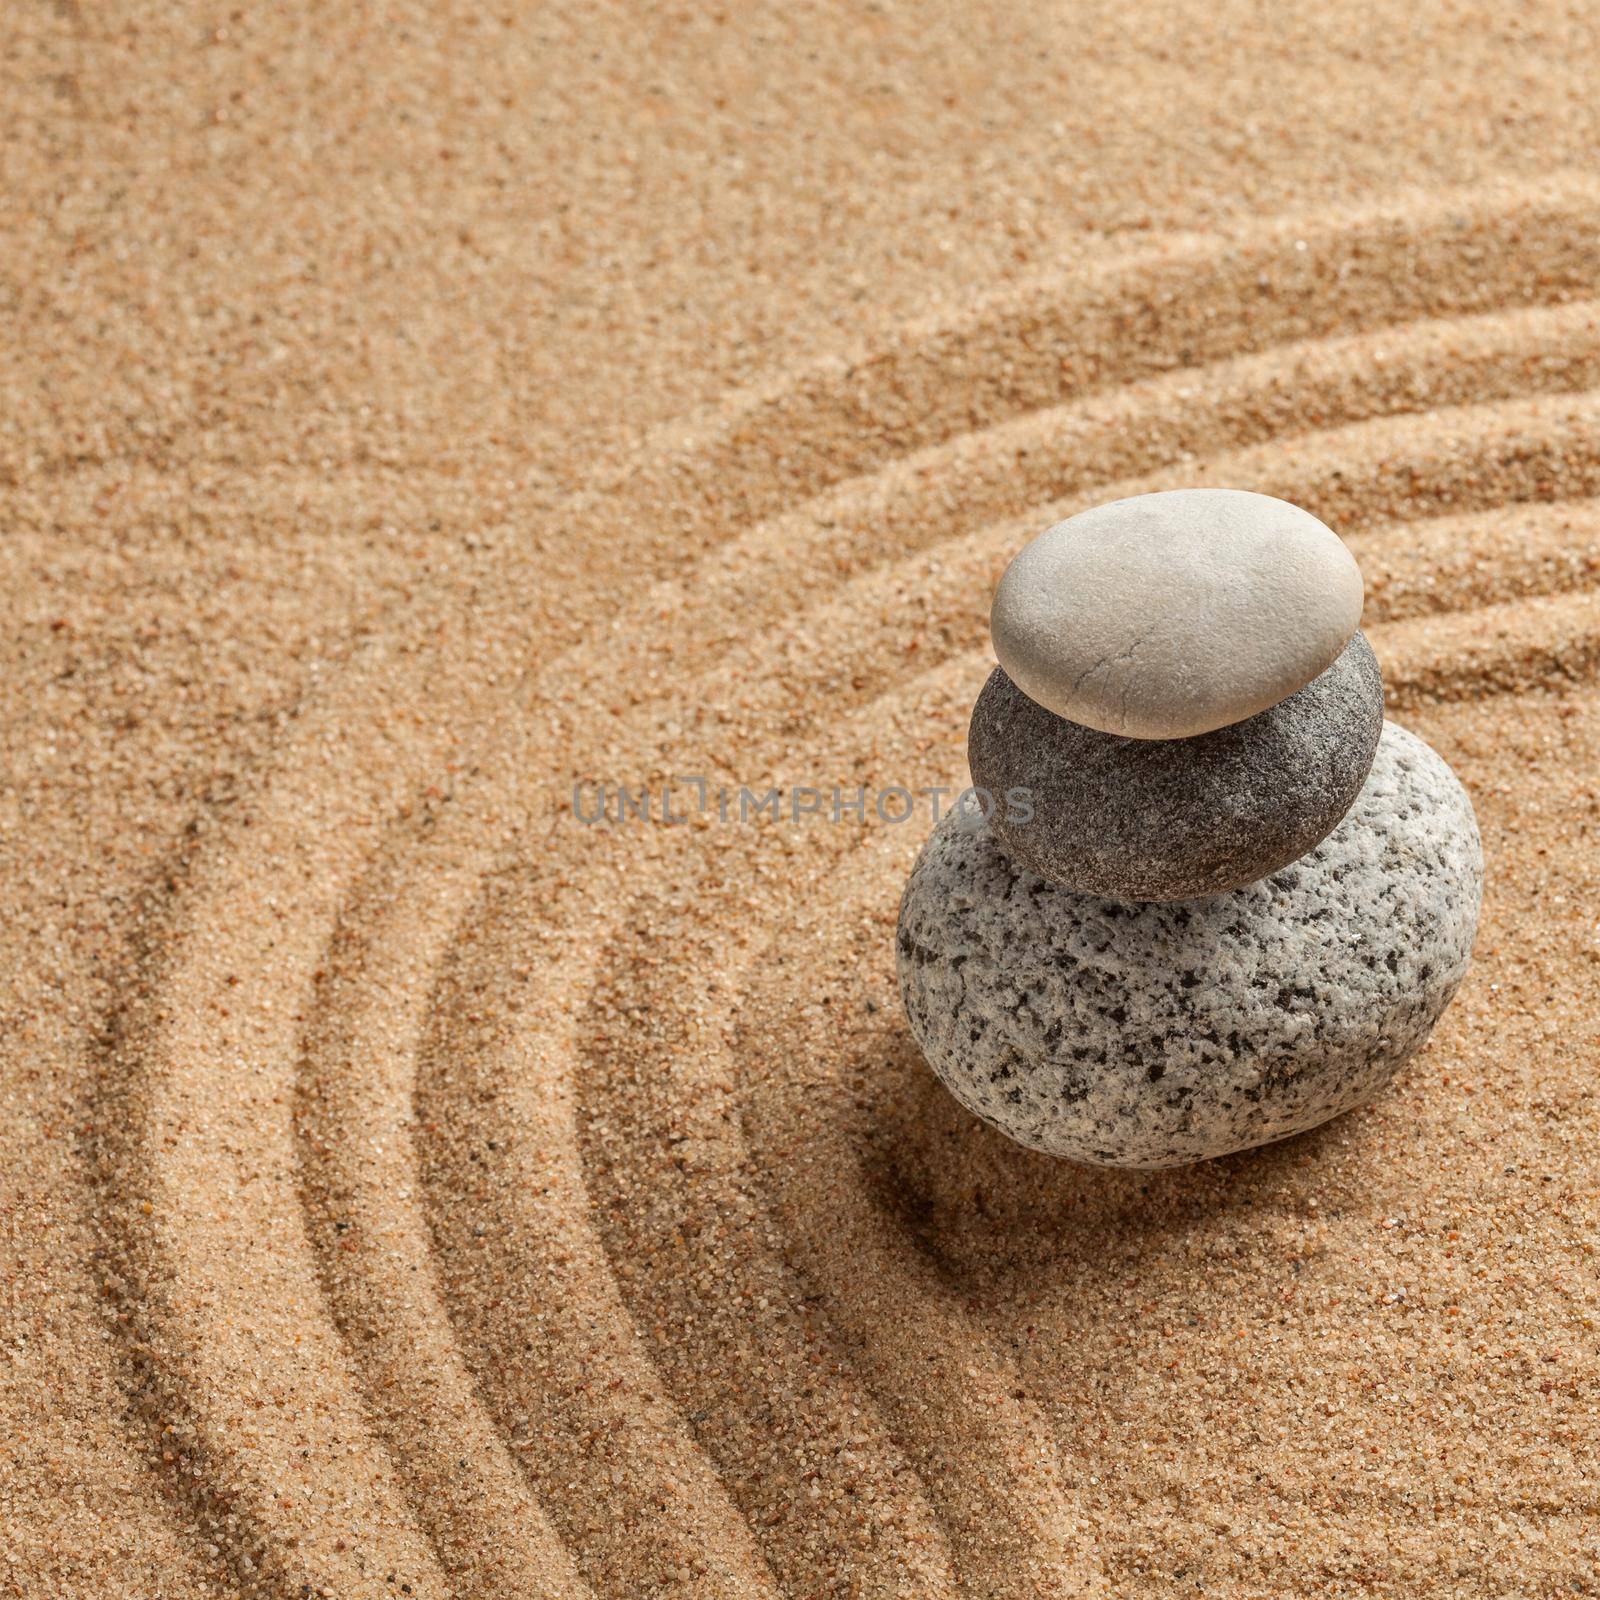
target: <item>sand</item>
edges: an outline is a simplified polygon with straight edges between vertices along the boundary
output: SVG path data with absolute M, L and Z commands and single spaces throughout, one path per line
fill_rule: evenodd
M 1595 14 L 1586 6 L 1205 4 L 473 7 L 396 1 L 250 9 L 29 0 L 0 21 L 0 555 L 11 621 L 0 644 L 0 1285 L 0 1594 L 81 1596 L 577 1597 L 1552 1595 L 1600 1591 L 1595 984 L 1600 953 L 1600 209 Z M 1490 876 L 1476 965 L 1429 1047 L 1375 1105 L 1271 1150 L 1155 1177 L 1086 1172 L 1009 1146 L 961 1112 L 914 1056 L 893 987 L 893 910 L 928 820 L 737 820 L 738 790 L 959 784 L 965 715 L 987 672 L 986 603 L 1009 554 L 1037 527 L 1120 492 L 1233 484 L 1299 501 L 1346 536 L 1368 576 L 1367 623 L 1398 719 L 1446 755 L 1476 800 Z M 713 805 L 684 826 L 580 824 L 573 778 L 652 786 L 703 777 Z

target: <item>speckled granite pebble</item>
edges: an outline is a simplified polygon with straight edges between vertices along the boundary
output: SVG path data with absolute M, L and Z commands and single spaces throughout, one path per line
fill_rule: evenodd
M 1307 684 L 1335 660 L 1360 623 L 1364 584 L 1354 559 L 1338 536 L 1311 513 L 1274 497 L 1235 489 L 1191 488 L 1130 497 L 1093 508 L 1047 529 L 1021 550 L 1002 576 L 991 610 L 991 636 L 998 661 L 1024 693 L 1060 716 L 1107 733 L 1140 738 L 1186 738 L 1251 717 Z
M 1253 718 L 1186 740 L 1147 740 L 1116 737 L 1067 721 L 1025 696 L 1000 668 L 991 675 L 974 709 L 967 743 L 973 783 L 996 796 L 1027 789 L 1030 808 L 995 807 L 993 823 L 1010 855 L 1053 882 L 1089 894 L 1125 900 L 1177 900 L 1235 890 L 1296 860 L 1327 836 L 1349 809 L 1369 771 L 1383 723 L 1383 685 L 1378 663 L 1364 636 L 1357 634 L 1333 664 L 1300 690 Z
M 1341 825 L 1301 861 L 1234 893 L 1189 902 L 1129 904 L 1086 897 L 1052 885 L 1011 861 L 990 829 L 951 813 L 935 828 L 907 883 L 897 931 L 900 983 L 912 1029 L 933 1068 L 962 1103 L 1022 1144 L 1088 1163 L 1156 1169 L 1248 1148 L 1310 1128 L 1371 1098 L 1425 1040 L 1467 968 L 1480 905 L 1483 863 L 1471 803 L 1444 761 L 1414 735 L 1387 723 L 1368 780 Z

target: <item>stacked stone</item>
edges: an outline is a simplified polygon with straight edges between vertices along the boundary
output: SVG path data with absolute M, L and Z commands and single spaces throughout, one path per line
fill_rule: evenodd
M 1359 625 L 1364 594 L 1358 566 L 1338 536 L 1307 512 L 1271 497 L 1230 490 L 1185 490 L 1117 501 L 1054 526 L 1019 553 L 1001 580 L 990 620 L 998 666 L 977 700 L 968 737 L 973 787 L 997 798 L 986 817 L 959 810 L 937 825 L 908 880 L 897 929 L 900 983 L 911 1026 L 931 1066 L 964 1105 L 1024 1145 L 1093 1164 L 1156 1168 L 1241 1150 L 1303 1131 L 1372 1097 L 1424 1042 L 1467 970 L 1483 886 L 1481 852 L 1471 803 L 1446 763 L 1419 739 L 1383 719 L 1382 674 Z

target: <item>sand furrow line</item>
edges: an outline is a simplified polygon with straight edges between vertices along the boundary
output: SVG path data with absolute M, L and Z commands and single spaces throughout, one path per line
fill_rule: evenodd
M 300 1020 L 316 966 L 384 820 L 436 774 L 457 742 L 486 737 L 510 689 L 483 683 L 476 631 L 516 631 L 516 599 L 498 614 L 415 648 L 415 613 L 387 619 L 390 635 L 412 659 L 388 664 L 399 677 L 429 676 L 431 702 L 413 727 L 385 727 L 383 677 L 365 657 L 289 741 L 248 840 L 240 828 L 203 860 L 172 922 L 150 1000 L 133 999 L 113 1076 L 140 1111 L 134 1135 L 106 1159 L 107 1183 L 131 1182 L 115 1208 L 116 1270 L 143 1291 L 149 1310 L 126 1335 L 139 1386 L 160 1367 L 159 1399 L 193 1435 L 199 1497 L 221 1491 L 256 1534 L 229 1533 L 243 1579 L 266 1567 L 359 1585 L 370 1576 L 338 1532 L 351 1510 L 392 1534 L 424 1586 L 437 1581 L 381 1448 L 365 1431 L 359 1387 L 322 1308 L 316 1256 L 278 1201 L 293 1190 L 295 1145 L 288 1119 Z M 1269 228 L 1105 269 L 1047 297 L 985 310 L 973 325 L 907 331 L 901 345 L 861 365 L 817 373 L 663 438 L 653 463 L 570 507 L 570 524 L 636 522 L 664 569 L 683 566 L 699 546 L 732 538 L 743 523 L 930 446 L 934 457 L 886 475 L 947 477 L 946 442 L 1078 395 L 1193 362 L 1223 360 L 1343 329 L 1492 313 L 1461 332 L 1501 393 L 1571 391 L 1587 382 L 1589 312 L 1561 305 L 1592 285 L 1589 187 L 1560 182 L 1529 187 L 1508 206 L 1456 195 L 1443 203 Z M 1364 500 L 1351 492 L 1339 463 L 1355 440 L 1341 437 L 1312 489 L 1359 527 L 1397 502 L 1492 507 L 1519 484 L 1536 500 L 1549 477 L 1570 495 L 1588 421 L 1581 408 L 1506 399 L 1495 423 L 1467 427 L 1506 444 L 1476 481 L 1429 460 L 1421 479 L 1373 470 Z M 1298 407 L 1264 369 L 1237 391 L 1240 437 L 1270 441 L 1201 468 L 1308 477 L 1301 451 L 1277 435 L 1319 420 L 1316 397 Z M 674 691 L 652 683 L 639 658 L 670 661 L 683 639 L 647 626 L 619 660 L 641 723 Z M 1435 404 L 1437 387 L 1411 373 L 1399 382 L 1345 381 L 1333 416 Z M 315 1470 L 279 1434 L 262 1453 L 250 1413 L 270 1406 L 331 1419 Z M 1319 321 L 1327 304 L 1296 287 L 1342 267 L 1362 312 L 1354 319 Z M 503 594 L 531 582 L 552 546 L 544 534 L 509 552 Z M 769 591 L 794 553 L 773 563 L 768 528 L 735 563 Z M 1441 371 L 1456 329 L 1396 334 Z M 339 1484 L 327 1451 L 343 1445 L 372 1467 L 365 1482 Z M 682 590 L 669 582 L 651 599 L 666 620 L 683 621 Z M 1448 269 L 1465 236 L 1485 270 L 1469 281 Z M 701 609 L 709 638 L 753 618 Z M 240 1153 L 266 1129 L 261 1155 L 242 1170 Z M 276 1396 L 260 1392 L 263 1360 L 279 1375 Z M 961 473 L 933 491 L 959 505 Z M 1158 447 L 1182 460 L 1181 438 L 1166 431 Z M 982 438 L 955 446 L 956 457 L 985 455 Z M 1313 435 L 1313 467 L 1329 443 Z M 1101 423 L 1109 439 L 1128 415 Z
M 296 1192 L 297 1155 L 291 1119 L 299 1038 L 317 964 L 332 932 L 343 897 L 378 843 L 382 818 L 451 756 L 447 729 L 421 730 L 383 712 L 347 722 L 337 699 L 307 712 L 275 769 L 232 818 L 221 847 L 201 853 L 166 914 L 142 931 L 147 960 L 126 990 L 100 1095 L 107 1137 L 99 1159 L 109 1287 L 119 1287 L 129 1310 L 117 1323 L 133 1401 L 162 1445 L 202 1531 L 225 1551 L 242 1589 L 279 1592 L 328 1584 L 350 1596 L 386 1593 L 394 1570 L 420 1595 L 445 1595 L 449 1588 L 410 1514 L 387 1453 L 372 1432 L 341 1342 L 327 1315 Z M 387 651 L 373 650 L 355 684 L 380 707 L 397 664 Z M 446 725 L 455 687 L 442 671 L 435 680 Z
M 1388 419 L 1469 409 L 1479 415 L 1520 402 L 1592 392 L 1600 382 L 1600 312 L 1593 301 L 1572 306 L 1409 326 L 1367 336 L 1296 347 L 1149 381 L 1103 396 L 1058 407 L 900 459 L 874 476 L 850 481 L 787 514 L 740 533 L 723 547 L 719 559 L 655 591 L 658 606 L 694 606 L 698 645 L 738 650 L 762 616 L 784 617 L 806 599 L 874 566 L 989 529 L 1001 541 L 1022 542 L 1042 523 L 1111 496 L 1190 482 L 1199 462 L 1218 481 L 1258 482 L 1283 494 L 1319 494 L 1331 519 L 1347 513 L 1365 528 L 1378 492 Z M 669 671 L 684 642 L 660 630 L 641 630 L 634 639 L 636 671 Z M 1319 438 L 1330 456 L 1348 449 L 1356 461 L 1321 472 L 1300 464 Z M 1306 474 L 1303 489 L 1285 477 L 1284 467 Z M 1418 515 L 1442 513 L 1447 507 L 1419 503 Z M 998 576 L 1002 560 L 982 582 L 986 593 Z
M 432 1238 L 421 1205 L 412 1131 L 415 1051 L 437 983 L 439 963 L 477 887 L 479 863 L 471 849 L 450 849 L 429 809 L 396 826 L 341 912 L 338 927 L 322 956 L 297 1085 L 296 1122 L 302 1166 L 301 1191 L 327 1301 L 418 1523 L 425 1528 L 457 1591 L 491 1600 L 577 1600 L 590 1593 L 525 1477 L 521 1462 L 481 1405 L 439 1294 Z
M 604 498 L 666 562 L 701 526 L 760 520 L 851 477 L 872 475 L 899 457 L 1080 397 L 1166 372 L 1317 339 L 1348 336 L 1411 322 L 1507 311 L 1592 297 L 1600 280 L 1600 186 L 1587 176 L 1568 173 L 1510 188 L 1409 195 L 1367 208 L 1274 218 L 1228 235 L 1187 240 L 1073 273 L 1067 286 L 1051 276 L 1033 288 L 1003 292 L 958 321 L 903 327 L 893 343 L 730 399 L 713 415 L 658 430 L 645 444 L 642 467 L 605 487 Z
M 827 605 L 822 607 L 821 621 L 815 616 L 809 616 L 789 630 L 790 642 L 788 646 L 782 637 L 767 641 L 761 649 L 769 670 L 777 669 L 774 675 L 784 686 L 784 693 L 791 693 L 803 700 L 807 688 L 826 688 L 827 685 L 807 685 L 803 671 L 791 676 L 785 669 L 798 666 L 798 660 L 805 658 L 805 651 L 797 650 L 792 657 L 789 653 L 796 637 L 803 643 L 815 634 L 821 634 L 830 637 L 849 637 L 860 630 L 851 628 L 850 605 Z M 915 584 L 906 585 L 907 574 L 900 571 L 872 574 L 872 581 L 859 581 L 852 589 L 887 589 L 894 586 L 916 588 Z M 721 673 L 714 676 L 714 681 L 702 686 L 702 692 L 715 702 L 715 692 L 714 683 L 717 678 L 736 678 L 744 663 L 735 659 L 731 664 L 726 664 Z M 847 675 L 853 666 L 867 666 L 861 662 L 852 662 L 847 658 L 834 669 Z M 1419 450 L 1426 451 L 1430 436 L 1427 428 L 1418 431 Z M 1511 419 L 1514 441 L 1521 437 L 1515 431 L 1516 426 L 1527 420 L 1522 415 Z M 1340 438 L 1335 438 L 1330 452 L 1337 456 L 1345 442 Z M 938 566 L 946 552 L 938 552 L 925 559 Z M 1526 461 L 1519 446 L 1510 452 L 1510 456 L 1518 461 Z M 940 596 L 933 594 L 933 608 L 938 611 Z M 940 577 L 952 576 L 962 578 L 960 571 L 951 575 L 941 570 Z M 829 699 L 836 706 L 840 696 L 835 692 Z M 1413 482 L 1422 482 L 1422 474 L 1413 474 Z M 1358 440 L 1367 436 L 1357 431 Z M 1453 422 L 1446 418 L 1446 426 L 1453 426 Z M 1534 470 L 1539 471 L 1538 462 L 1534 462 Z M 1307 442 L 1302 441 L 1298 444 L 1304 446 Z

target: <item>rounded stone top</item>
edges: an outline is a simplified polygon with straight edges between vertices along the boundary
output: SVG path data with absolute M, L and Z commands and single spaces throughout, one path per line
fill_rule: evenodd
M 1025 694 L 1057 715 L 1102 732 L 1143 739 L 1187 738 L 1244 720 L 1297 692 L 1336 660 L 1359 626 L 1363 604 L 1362 574 L 1342 540 L 1315 516 L 1285 501 L 1248 491 L 1204 488 L 1155 493 L 1114 501 L 1056 524 L 1023 548 L 1003 574 L 991 610 L 991 635 L 998 662 Z

